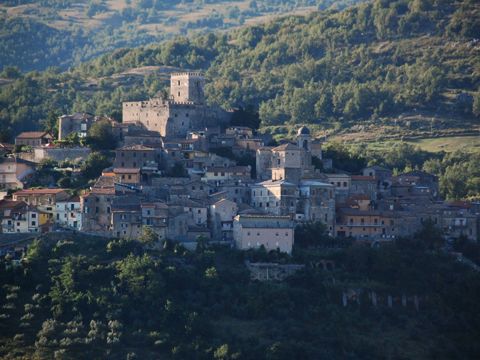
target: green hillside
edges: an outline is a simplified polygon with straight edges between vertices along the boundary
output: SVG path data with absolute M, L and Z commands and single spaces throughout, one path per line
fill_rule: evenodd
M 192 35 L 208 31 L 229 29 L 254 23 L 263 22 L 280 15 L 296 13 L 304 13 L 318 9 L 336 8 L 340 9 L 362 0 L 230 0 L 54 0 L 6 0 L 0 2 L 0 71 L 4 66 L 15 65 L 25 71 L 34 70 L 45 70 L 48 66 L 68 67 L 122 47 L 132 47 L 159 42 L 180 35 Z
M 245 252 L 219 247 L 203 247 L 190 253 L 178 244 L 166 243 L 162 251 L 147 251 L 138 241 L 56 234 L 33 243 L 22 265 L 13 266 L 8 258 L 0 261 L 3 270 L 0 274 L 2 306 L 0 310 L 0 358 L 5 359 L 213 359 L 217 360 L 238 359 L 279 360 L 306 359 L 479 359 L 480 347 L 477 340 L 480 333 L 479 301 L 480 281 L 479 273 L 445 254 L 422 250 L 428 239 L 437 241 L 435 233 L 425 237 L 375 249 L 359 246 L 335 249 L 322 247 L 322 236 L 315 232 L 316 247 L 295 249 L 293 257 L 275 252 L 268 254 L 263 250 Z M 306 268 L 284 281 L 252 282 L 244 261 L 304 264 Z M 315 265 L 327 259 L 335 265 L 332 271 L 326 271 Z M 342 296 L 348 294 L 348 305 L 343 307 Z M 371 301 L 373 291 L 377 298 L 377 306 Z M 393 306 L 388 306 L 389 295 Z
M 287 131 L 277 125 L 304 123 L 334 131 L 363 125 L 373 133 L 382 128 L 397 134 L 408 130 L 410 135 L 440 132 L 444 134 L 454 135 L 467 131 L 469 136 L 478 131 L 480 108 L 479 88 L 480 82 L 480 63 L 478 34 L 480 29 L 480 5 L 475 0 L 459 1 L 446 0 L 379 1 L 355 6 L 342 11 L 315 12 L 305 16 L 289 16 L 261 25 L 252 26 L 226 33 L 213 33 L 192 37 L 182 37 L 153 46 L 118 50 L 64 73 L 53 70 L 47 72 L 22 75 L 5 71 L 0 96 L 2 130 L 5 138 L 23 129 L 35 127 L 52 110 L 64 112 L 81 111 L 112 115 L 120 120 L 121 100 L 147 98 L 168 85 L 166 74 L 175 68 L 205 70 L 209 81 L 206 91 L 210 102 L 226 107 L 251 107 L 259 110 L 262 126 L 274 131 Z

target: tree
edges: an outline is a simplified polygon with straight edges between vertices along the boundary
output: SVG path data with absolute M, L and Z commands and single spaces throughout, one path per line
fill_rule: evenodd
M 44 130 L 53 136 L 56 137 L 58 133 L 58 120 L 59 114 L 54 110 L 49 110 L 48 114 L 44 120 L 40 120 Z
M 158 235 L 153 229 L 151 226 L 143 226 L 142 229 L 142 233 L 139 239 L 140 242 L 144 245 L 148 247 L 152 247 L 153 246 L 157 243 L 159 239 Z
M 249 127 L 253 129 L 258 129 L 260 125 L 260 121 L 259 114 L 252 105 L 250 105 L 244 108 L 240 107 L 238 110 L 234 111 L 232 117 L 231 121 L 231 125 L 236 126 L 244 126 Z
M 117 144 L 117 140 L 113 133 L 112 128 L 111 122 L 107 120 L 103 120 L 94 123 L 89 130 L 87 135 L 86 142 L 93 150 L 108 150 L 115 149 Z
M 426 219 L 422 224 L 422 228 L 412 237 L 424 243 L 427 249 L 432 250 L 436 250 L 440 249 L 440 247 L 444 245 L 443 233 L 439 228 L 435 226 L 433 219 Z
M 331 239 L 327 233 L 327 229 L 326 225 L 319 221 L 315 222 L 310 222 L 297 226 L 295 230 L 295 244 L 303 247 L 314 246 L 324 246 L 330 243 Z
M 92 179 L 96 178 L 101 175 L 102 171 L 106 168 L 112 165 L 112 162 L 104 155 L 98 152 L 94 152 L 89 155 L 84 164 L 82 168 L 83 174 L 87 179 Z
M 172 177 L 186 177 L 189 175 L 188 174 L 185 168 L 182 163 L 178 162 L 176 162 L 169 171 L 168 170 L 167 176 Z

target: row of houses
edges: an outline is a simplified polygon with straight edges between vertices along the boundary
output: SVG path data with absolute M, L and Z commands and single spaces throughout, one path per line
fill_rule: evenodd
M 421 171 L 414 171 L 394 176 L 391 170 L 377 166 L 367 167 L 358 174 L 351 174 L 332 168 L 332 162 L 322 157 L 322 140 L 313 138 L 308 127 L 300 126 L 294 139 L 270 146 L 266 146 L 272 138 L 255 134 L 250 128 L 239 126 L 222 127 L 204 119 L 209 108 L 202 102 L 203 96 L 196 87 L 194 97 L 188 90 L 192 79 L 198 80 L 200 74 L 175 74 L 174 88 L 181 101 L 153 99 L 144 103 L 124 103 L 124 112 L 129 120 L 121 124 L 110 122 L 120 144 L 116 151 L 112 167 L 105 169 L 93 186 L 73 198 L 64 189 L 25 189 L 14 192 L 11 198 L 2 201 L 2 232 L 42 232 L 57 227 L 110 236 L 136 239 L 140 237 L 144 227 L 151 227 L 160 238 L 191 243 L 200 237 L 245 249 L 263 246 L 268 250 L 292 251 L 296 226 L 309 222 L 323 222 L 330 236 L 354 238 L 359 241 L 372 242 L 392 241 L 400 237 L 410 236 L 421 229 L 429 220 L 449 237 L 465 236 L 472 241 L 477 241 L 480 227 L 479 205 L 472 203 L 448 203 L 439 198 L 438 178 Z M 21 189 L 32 165 L 24 160 L 10 156 L 0 163 L 0 187 L 3 169 L 8 169 L 8 189 Z M 64 139 L 74 132 L 81 138 L 97 119 L 84 114 L 60 117 L 59 138 Z M 50 138 L 43 136 L 34 144 L 30 136 L 20 134 L 16 144 L 48 149 Z M 255 158 L 255 165 L 238 164 L 238 159 Z M 72 148 L 65 148 L 60 156 L 67 157 L 78 153 Z M 163 113 L 153 114 L 154 110 L 172 112 L 170 118 Z M 319 163 L 324 164 L 321 171 L 315 165 Z M 51 151 L 46 157 L 57 156 Z

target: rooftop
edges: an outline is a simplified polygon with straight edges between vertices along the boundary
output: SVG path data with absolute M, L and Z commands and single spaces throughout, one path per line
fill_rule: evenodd
M 41 189 L 31 189 L 21 190 L 14 193 L 14 195 L 19 196 L 38 195 L 58 194 L 63 192 L 66 190 L 62 189 L 50 189 L 45 188 Z
M 41 131 L 32 131 L 30 132 L 23 132 L 19 134 L 16 138 L 19 139 L 36 139 L 41 138 L 45 136 L 50 136 L 47 132 Z
M 272 186 L 279 185 L 292 186 L 296 186 L 296 185 L 290 182 L 288 182 L 285 180 L 267 180 L 262 182 L 254 184 L 253 186 Z
M 289 150 L 297 151 L 302 150 L 297 146 L 296 145 L 289 143 L 285 143 L 287 144 L 283 144 L 272 149 L 274 151 L 291 151 Z
M 154 149 L 150 147 L 147 147 L 143 145 L 127 145 L 117 150 L 128 151 L 154 151 Z
M 117 173 L 130 174 L 136 174 L 140 172 L 140 168 L 115 168 L 114 167 L 113 172 L 117 174 Z

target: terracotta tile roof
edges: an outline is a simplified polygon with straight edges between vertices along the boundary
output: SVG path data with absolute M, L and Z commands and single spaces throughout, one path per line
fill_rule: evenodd
M 115 193 L 115 189 L 113 188 L 92 188 L 92 190 L 91 194 L 106 195 L 114 195 Z
M 283 144 L 272 149 L 274 151 L 278 151 L 295 150 L 300 150 L 300 148 L 299 147 L 295 145 L 290 143 L 285 143 L 287 144 Z
M 28 206 L 26 205 L 28 204 L 23 201 L 12 200 L 8 200 L 4 199 L 5 200 L 0 200 L 0 210 L 9 209 L 11 209 L 22 206 Z
M 31 132 L 23 132 L 19 134 L 16 138 L 19 139 L 36 139 L 41 138 L 47 135 L 49 135 L 48 133 L 41 131 L 33 131 Z
M 14 196 L 19 196 L 38 195 L 57 194 L 61 193 L 65 191 L 64 189 L 53 189 L 44 188 L 40 189 L 26 189 L 18 191 L 14 193 Z

